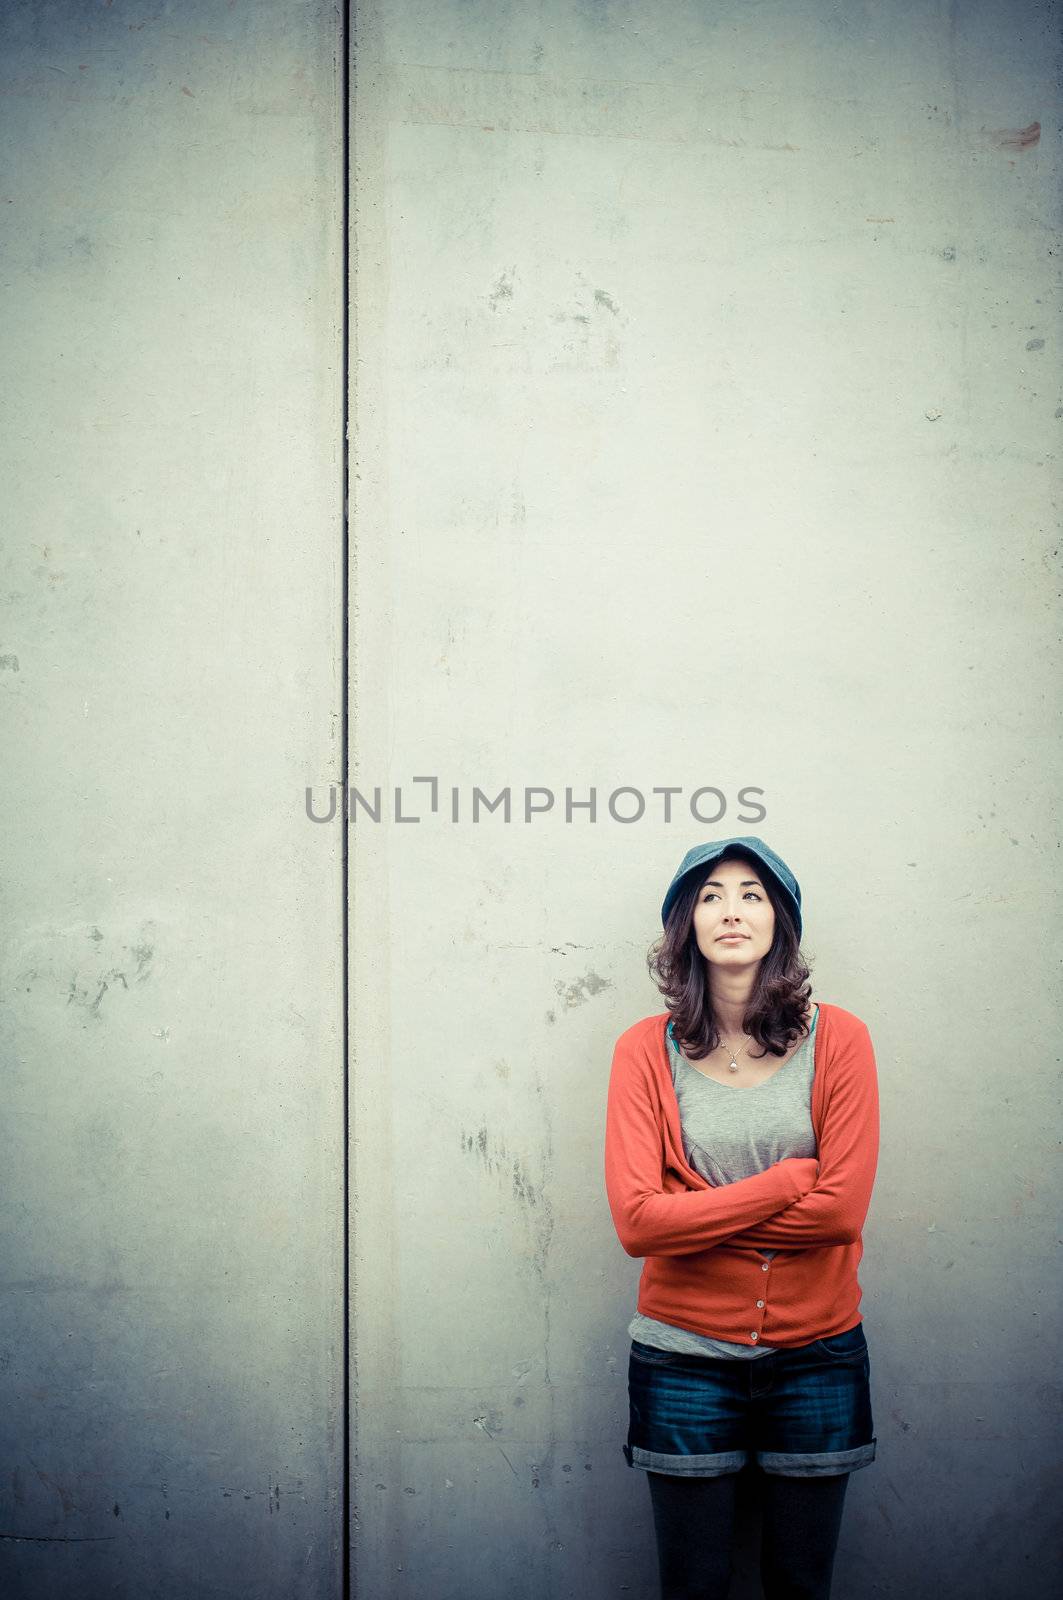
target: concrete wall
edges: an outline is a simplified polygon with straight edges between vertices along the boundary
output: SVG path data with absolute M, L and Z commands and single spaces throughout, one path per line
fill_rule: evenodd
M 482 1600 L 654 1593 L 654 1547 L 644 1480 L 625 1466 L 627 1326 L 639 1271 L 613 1237 L 600 1174 L 605 1085 L 615 1035 L 660 1004 L 643 967 L 665 882 L 693 840 L 747 826 L 780 848 L 803 880 L 816 991 L 869 1022 L 882 1079 L 883 1153 L 862 1268 L 880 1458 L 851 1482 L 835 1593 L 999 1600 L 1045 1587 L 1059 1534 L 1047 1488 L 1058 1395 L 1049 1150 L 1058 1007 L 1050 982 L 1059 760 L 1057 695 L 1058 7 L 1026 0 L 967 6 L 600 4 L 376 0 L 354 17 L 351 674 L 352 783 L 382 796 L 379 823 L 356 810 L 351 846 L 353 1593 Z M 341 21 L 334 5 L 32 3 L 0 10 L 4 232 L 4 535 L 0 672 L 7 827 L 1 953 L 0 1589 L 24 1597 L 338 1596 L 342 1586 L 343 1127 L 340 829 L 307 823 L 302 792 L 338 771 L 341 673 Z M 755 1596 L 755 1506 L 741 1529 L 736 1600 Z M 475 788 L 514 807 L 471 821 Z
M 880 1455 L 851 1481 L 835 1594 L 1006 1600 L 1046 1588 L 1058 1531 L 1047 1489 L 1058 1392 L 1049 1142 L 1059 1008 L 1052 976 L 1059 768 L 1057 654 L 1060 177 L 1058 8 L 1037 0 L 908 4 L 378 0 L 358 7 L 355 48 L 355 550 L 351 641 L 355 782 L 385 805 L 380 823 L 359 812 L 353 830 L 355 1570 L 359 1595 L 417 1600 L 559 1600 L 656 1593 L 647 1484 L 625 1465 L 627 1327 L 639 1270 L 614 1240 L 600 1162 L 606 1081 L 615 1036 L 662 1004 L 643 967 L 663 890 L 686 847 L 715 830 L 690 816 L 691 791 L 716 785 L 727 801 L 716 832 L 757 831 L 790 859 L 804 885 L 816 992 L 868 1021 L 881 1069 L 884 1147 L 861 1271 Z M 475 787 L 514 792 L 514 819 L 467 813 Z M 619 785 L 647 795 L 641 821 L 614 821 L 605 802 Z M 735 1593 L 757 1595 L 751 1512 Z M 523 786 L 552 788 L 554 812 L 523 821 Z M 564 788 L 600 803 L 565 820 Z M 670 824 L 653 787 L 681 787 Z
M 340 25 L 331 3 L 33 2 L 0 7 L 4 288 L 2 438 L 5 511 L 0 658 L 5 848 L 0 963 L 0 1234 L 0 1590 L 8 1600 L 338 1596 L 341 1576 L 343 1116 L 340 834 L 306 822 L 303 787 L 338 769 L 337 722 L 342 683 L 342 174 Z

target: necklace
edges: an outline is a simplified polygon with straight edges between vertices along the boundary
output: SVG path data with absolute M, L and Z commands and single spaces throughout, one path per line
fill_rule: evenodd
M 729 1071 L 736 1073 L 740 1070 L 737 1055 L 741 1053 L 751 1036 L 746 1036 L 737 1053 L 729 1046 L 721 1045 L 731 1057 L 728 1067 Z

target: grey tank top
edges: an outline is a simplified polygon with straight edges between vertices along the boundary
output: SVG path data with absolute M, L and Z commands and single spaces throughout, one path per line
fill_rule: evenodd
M 818 1149 L 811 1117 L 811 1097 L 814 1074 L 814 1047 L 819 1008 L 816 1004 L 809 1035 L 783 1066 L 761 1083 L 741 1089 L 718 1083 L 685 1060 L 679 1050 L 671 1021 L 667 1030 L 668 1052 L 679 1111 L 685 1156 L 690 1165 L 713 1184 L 723 1184 L 749 1177 L 788 1157 L 817 1157 Z M 777 1348 L 766 1344 L 748 1345 L 711 1338 L 646 1316 L 636 1310 L 627 1330 L 633 1339 L 658 1348 L 724 1358 L 755 1359 Z M 760 1251 L 765 1258 L 775 1255 L 774 1249 Z

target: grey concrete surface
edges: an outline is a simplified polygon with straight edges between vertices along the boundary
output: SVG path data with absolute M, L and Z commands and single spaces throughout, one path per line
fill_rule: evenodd
M 627 1327 L 639 1272 L 612 1234 L 600 1170 L 605 1089 L 614 1038 L 661 1003 L 643 967 L 664 889 L 686 847 L 713 830 L 690 817 L 691 791 L 715 785 L 726 800 L 719 833 L 756 831 L 783 852 L 804 883 L 815 994 L 865 1018 L 880 1061 L 884 1144 L 861 1270 L 880 1454 L 851 1480 L 834 1600 L 1013 1600 L 1045 1590 L 1058 1555 L 1059 1523 L 1049 1485 L 1058 1439 L 1057 1189 L 1050 1178 L 1057 1072 L 1058 837 L 1059 9 L 1043 3 L 462 3 L 378 0 L 358 7 L 355 82 L 356 543 L 352 645 L 356 781 L 388 799 L 387 821 L 354 823 L 355 1592 L 375 1600 L 651 1600 L 657 1591 L 647 1485 L 625 1462 Z M 452 790 L 469 806 L 473 788 L 513 791 L 515 814 L 451 821 Z M 735 1598 L 756 1596 L 754 1506 L 742 1528 Z M 606 800 L 621 785 L 647 796 L 641 821 L 613 821 Z M 524 786 L 552 788 L 554 811 L 523 821 Z M 600 807 L 564 818 L 565 787 Z M 652 789 L 681 787 L 671 824 Z
M 341 702 L 342 170 L 339 34 L 333 6 L 320 3 L 41 3 L 0 7 L 3 317 L 0 703 L 4 832 L 0 940 L 0 1591 L 7 1600 L 186 1600 L 227 1595 L 330 1600 L 340 1592 L 342 1521 L 342 1014 L 340 834 L 306 822 L 303 787 L 339 765 L 334 712 Z
M 362 1600 L 653 1600 L 656 1568 L 646 1483 L 625 1465 L 627 1330 L 639 1272 L 612 1234 L 600 1168 L 606 1080 L 616 1034 L 661 1004 L 644 971 L 662 892 L 688 844 L 742 824 L 780 848 L 802 879 L 815 992 L 866 1019 L 879 1057 L 884 1143 L 861 1269 L 880 1455 L 850 1484 L 834 1600 L 1005 1600 L 1045 1591 L 1058 1562 L 1058 1208 L 1055 1198 L 1058 893 L 1059 6 L 1039 0 L 870 4 L 367 0 L 353 18 L 351 780 L 383 808 L 351 823 L 352 1592 Z M 0 1592 L 17 1600 L 339 1597 L 342 1572 L 342 829 L 307 823 L 302 789 L 336 773 L 341 693 L 341 14 L 333 4 L 33 0 L 0 8 L 5 496 L 0 662 L 5 838 L 0 956 Z M 756 1503 L 742 1513 L 733 1600 L 756 1597 Z M 476 788 L 514 808 L 471 820 Z

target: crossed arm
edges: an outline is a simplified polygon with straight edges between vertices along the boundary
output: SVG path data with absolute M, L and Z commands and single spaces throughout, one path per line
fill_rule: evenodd
M 845 1045 L 843 1055 L 834 1065 L 833 1080 L 818 1141 L 819 1171 L 814 1187 L 796 1203 L 730 1238 L 732 1243 L 764 1248 L 802 1249 L 852 1243 L 860 1238 L 868 1211 L 876 1173 L 879 1144 L 879 1106 L 876 1063 L 869 1033 L 865 1026 Z
M 877 1161 L 879 1137 L 877 1074 L 870 1036 L 865 1028 L 847 1044 L 834 1070 L 816 1159 L 787 1158 L 748 1179 L 692 1191 L 673 1173 L 663 1172 L 657 1090 L 648 1069 L 615 1050 L 607 1100 L 605 1151 L 606 1190 L 613 1221 L 622 1246 L 630 1256 L 674 1256 L 704 1250 L 725 1241 L 757 1248 L 799 1249 L 850 1243 L 860 1236 L 870 1201 Z
M 623 1248 L 630 1256 L 674 1256 L 705 1250 L 765 1220 L 810 1191 L 818 1168 L 815 1159 L 785 1159 L 763 1172 L 730 1184 L 692 1191 L 673 1172 L 662 1173 L 662 1149 L 656 1089 L 647 1067 L 621 1054 L 619 1045 L 613 1059 L 607 1100 L 605 1150 L 606 1191 L 614 1225 Z

